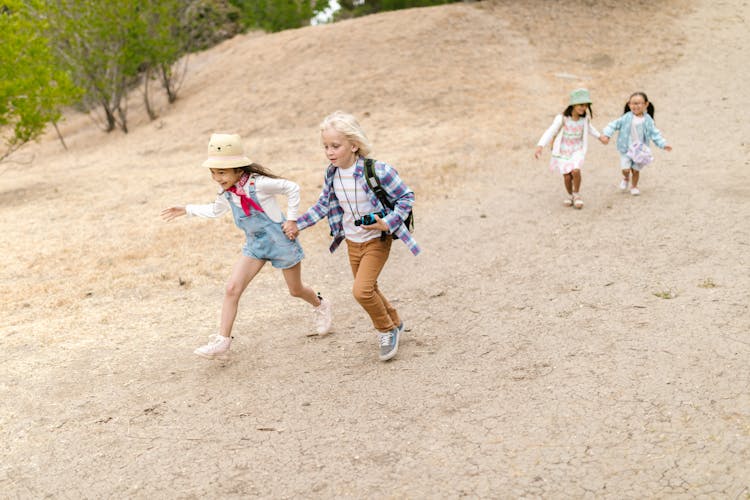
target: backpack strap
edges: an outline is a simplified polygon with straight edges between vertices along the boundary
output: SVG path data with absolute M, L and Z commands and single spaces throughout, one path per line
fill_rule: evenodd
M 364 172 L 365 180 L 368 186 L 375 194 L 383 206 L 392 212 L 396 204 L 389 199 L 385 190 L 382 186 L 375 170 L 375 160 L 370 158 L 364 158 Z M 413 231 L 413 210 L 408 216 L 404 223 L 409 231 Z M 381 240 L 385 240 L 388 234 L 387 232 L 381 232 Z M 398 238 L 395 233 L 391 235 L 394 240 Z
M 375 169 L 375 160 L 370 158 L 365 158 L 364 163 L 364 173 L 365 179 L 369 187 L 375 194 L 385 209 L 393 210 L 394 204 L 388 200 L 387 194 L 383 188 L 377 175 Z M 380 238 L 383 242 L 386 238 L 388 233 L 382 230 Z
M 385 208 L 392 210 L 394 205 L 388 199 L 387 194 L 382 186 L 378 177 L 375 171 L 375 160 L 367 157 L 364 161 L 364 173 L 365 179 L 370 189 L 373 191 Z

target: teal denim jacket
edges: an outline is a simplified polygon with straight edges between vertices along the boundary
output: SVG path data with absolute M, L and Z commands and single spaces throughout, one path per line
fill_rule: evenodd
M 628 111 L 619 118 L 609 123 L 603 130 L 603 135 L 607 137 L 611 137 L 615 131 L 619 130 L 616 147 L 620 153 L 625 154 L 628 150 L 630 143 L 630 139 L 631 127 L 633 116 L 632 112 Z M 655 123 L 650 115 L 646 114 L 643 124 L 644 137 L 642 139 L 644 144 L 648 146 L 650 141 L 653 141 L 655 145 L 662 149 L 667 145 L 667 141 L 662 136 L 660 131 L 655 127 Z

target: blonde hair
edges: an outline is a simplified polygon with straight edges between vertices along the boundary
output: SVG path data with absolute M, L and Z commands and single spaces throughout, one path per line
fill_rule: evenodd
M 363 157 L 367 157 L 371 151 L 371 146 L 367 137 L 362 128 L 353 115 L 340 111 L 336 111 L 324 118 L 320 125 L 320 129 L 321 133 L 327 129 L 331 129 L 343 135 L 353 144 L 358 147 L 357 154 Z

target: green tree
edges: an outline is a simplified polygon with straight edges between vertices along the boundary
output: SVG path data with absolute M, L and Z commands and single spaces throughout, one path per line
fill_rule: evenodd
M 75 83 L 85 90 L 83 104 L 88 110 L 100 105 L 104 113 L 104 130 L 111 131 L 118 127 L 127 133 L 127 103 L 125 99 L 128 88 L 135 84 L 144 58 L 138 36 L 142 31 L 138 14 L 139 2 L 128 0 L 33 0 L 39 17 L 46 22 L 56 53 L 70 70 Z
M 31 18 L 22 1 L 0 1 L 0 85 L 0 129 L 4 138 L 4 148 L 0 152 L 0 161 L 26 143 L 39 137 L 49 122 L 56 124 L 61 117 L 63 107 L 74 102 L 80 95 L 79 90 L 73 84 L 68 74 L 59 67 L 49 49 L 48 40 L 43 36 L 44 28 Z
M 158 79 L 166 93 L 170 104 L 177 100 L 177 94 L 187 70 L 187 55 L 190 45 L 187 27 L 187 3 L 181 0 L 142 0 L 138 6 L 138 21 L 130 33 L 144 61 L 140 64 L 143 80 L 143 92 L 145 107 L 151 120 L 157 116 L 150 103 L 150 84 L 152 80 Z
M 334 15 L 334 20 L 338 20 L 366 15 L 383 11 L 395 10 L 453 3 L 459 0 L 339 0 L 340 8 Z
M 229 0 L 231 4 L 237 7 L 240 12 L 242 25 L 246 28 L 257 28 L 274 32 L 309 25 L 311 19 L 328 6 L 328 0 Z

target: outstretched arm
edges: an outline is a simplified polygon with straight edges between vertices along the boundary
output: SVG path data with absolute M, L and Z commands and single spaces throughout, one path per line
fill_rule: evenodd
M 185 207 L 179 206 L 175 206 L 177 207 L 172 207 L 165 209 L 161 212 L 161 217 L 166 221 L 170 221 L 178 217 L 186 215 L 186 211 Z

